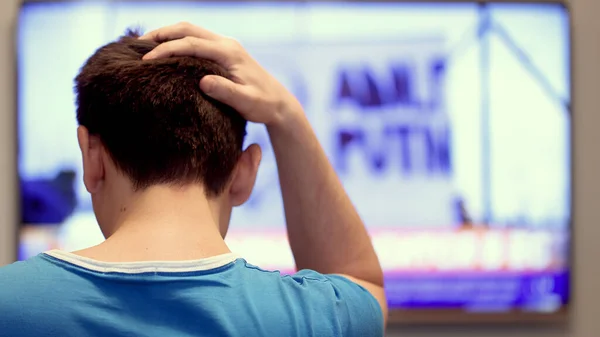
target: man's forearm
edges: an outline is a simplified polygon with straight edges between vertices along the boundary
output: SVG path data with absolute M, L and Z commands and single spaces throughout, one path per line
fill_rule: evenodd
M 370 239 L 363 223 L 352 204 L 309 123 L 302 111 L 291 113 L 282 122 L 268 128 L 277 163 L 285 211 L 289 240 L 298 269 L 313 269 L 319 272 L 345 274 L 379 285 L 383 284 L 382 271 Z

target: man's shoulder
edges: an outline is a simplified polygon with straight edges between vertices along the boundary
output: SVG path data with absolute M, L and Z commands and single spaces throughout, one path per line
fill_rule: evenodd
M 44 331 L 44 327 L 50 327 L 57 321 L 53 318 L 59 313 L 53 313 L 54 309 L 52 304 L 57 302 L 57 286 L 61 284 L 60 278 L 64 277 L 63 270 L 42 255 L 38 255 L 25 261 L 19 261 L 6 266 L 0 267 L 0 313 L 0 330 L 11 336 L 41 335 L 49 331 Z
M 40 283 L 42 283 L 56 273 L 55 266 L 39 255 L 24 261 L 19 261 L 0 268 L 0 294 L 0 298 L 13 298 L 23 294 L 31 294 L 39 290 Z
M 296 318 L 302 316 L 302 324 L 319 330 L 325 335 L 366 336 L 383 336 L 383 326 L 384 322 L 381 309 L 376 299 L 364 288 L 345 277 L 338 275 L 322 274 L 312 270 L 302 270 L 293 274 L 281 274 L 277 272 L 270 272 L 247 264 L 248 273 L 257 275 L 257 283 L 250 282 L 246 284 L 254 288 L 251 292 L 257 303 L 263 303 L 266 311 L 272 310 L 280 315 L 289 314 Z M 274 302 L 268 300 L 271 295 Z
M 53 262 L 50 258 L 43 254 L 41 254 L 24 261 L 19 261 L 0 268 L 0 298 L 38 298 L 41 303 L 43 299 L 50 298 L 55 295 L 58 290 L 68 287 L 68 282 L 63 281 L 67 279 L 68 271 Z M 0 306 L 5 305 L 5 302 L 0 301 Z M 54 291 L 47 291 L 50 289 Z
M 270 284 L 271 288 L 290 293 L 299 295 L 305 301 L 312 301 L 331 302 L 332 305 L 337 305 L 339 301 L 347 301 L 353 304 L 366 304 L 358 302 L 368 302 L 368 304 L 376 304 L 377 309 L 379 306 L 377 301 L 366 289 L 343 276 L 334 274 L 323 274 L 312 270 L 304 269 L 292 274 L 283 274 L 278 271 L 268 271 L 245 262 L 246 274 L 257 282 L 248 282 L 244 284 L 261 289 L 261 283 Z M 275 282 L 278 286 L 272 287 Z
M 18 281 L 25 281 L 29 280 L 32 276 L 35 277 L 39 273 L 40 269 L 44 267 L 47 262 L 39 255 L 24 261 L 18 261 L 8 265 L 0 267 L 0 281 L 3 285 L 7 283 L 14 283 L 16 284 L 23 283 Z

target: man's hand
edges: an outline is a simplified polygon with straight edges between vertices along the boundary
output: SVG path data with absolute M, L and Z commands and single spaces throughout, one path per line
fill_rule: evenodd
M 175 25 L 164 27 L 145 34 L 140 39 L 153 40 L 161 44 L 144 56 L 144 60 L 177 56 L 191 56 L 211 60 L 225 67 L 231 76 L 231 80 L 219 76 L 209 75 L 204 77 L 200 82 L 200 87 L 207 95 L 236 109 L 243 117 L 252 122 L 273 126 L 281 122 L 287 115 L 292 114 L 302 113 L 302 107 L 295 97 L 271 75 L 258 64 L 236 40 L 219 35 L 197 26 L 187 23 L 180 23 Z

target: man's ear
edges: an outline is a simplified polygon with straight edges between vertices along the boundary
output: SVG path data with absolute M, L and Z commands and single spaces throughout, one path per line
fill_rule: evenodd
M 101 185 L 104 180 L 105 172 L 104 164 L 102 158 L 103 146 L 101 140 L 96 135 L 90 135 L 87 128 L 83 126 L 79 126 L 77 130 L 77 136 L 80 149 L 82 154 L 83 168 L 83 175 L 84 183 L 88 192 L 92 194 L 98 191 Z
M 232 206 L 240 206 L 248 200 L 252 192 L 255 183 L 259 165 L 262 157 L 262 152 L 260 146 L 256 144 L 252 144 L 243 152 L 238 161 L 229 189 L 229 194 Z

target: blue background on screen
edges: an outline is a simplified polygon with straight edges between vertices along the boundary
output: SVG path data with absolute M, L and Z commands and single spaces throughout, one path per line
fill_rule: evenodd
M 76 128 L 73 79 L 84 61 L 100 46 L 114 40 L 130 26 L 140 26 L 148 30 L 186 20 L 240 41 L 258 61 L 299 97 L 329 157 L 369 229 L 445 229 L 458 227 L 465 219 L 490 226 L 561 230 L 568 234 L 571 208 L 569 30 L 568 15 L 561 5 L 490 4 L 485 10 L 474 4 L 368 4 L 248 3 L 244 4 L 173 2 L 68 2 L 23 5 L 18 28 L 19 91 L 19 171 L 24 199 L 23 222 L 31 224 L 64 224 L 66 233 L 71 223 L 94 223 L 90 199 L 82 183 L 80 156 L 75 134 Z M 247 204 L 234 212 L 231 228 L 256 231 L 282 229 L 284 222 L 274 159 L 263 127 L 251 124 L 247 143 L 258 142 L 266 152 L 253 196 Z M 96 241 L 100 231 L 89 229 L 90 239 L 78 236 L 80 245 Z M 515 294 L 507 303 L 527 304 Z

